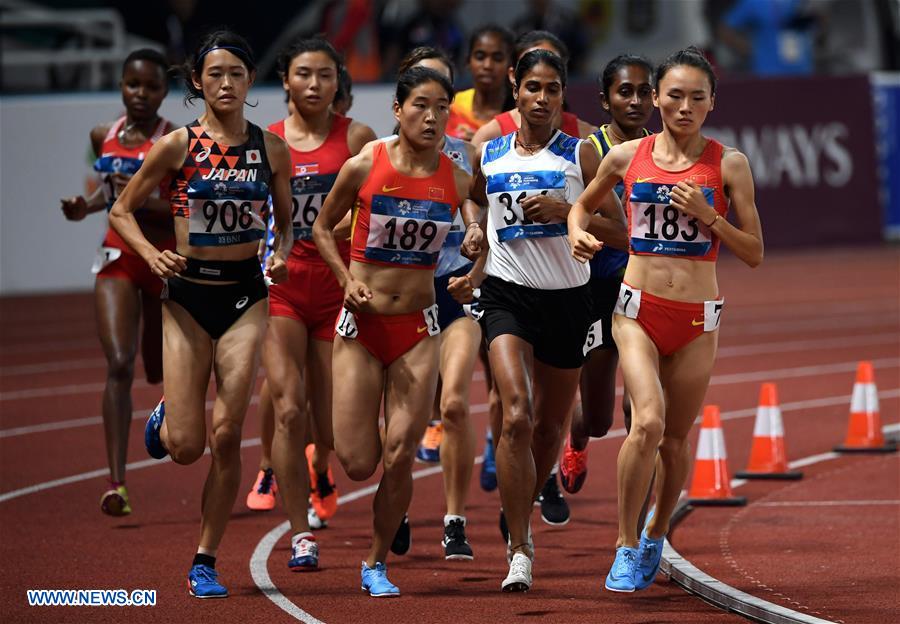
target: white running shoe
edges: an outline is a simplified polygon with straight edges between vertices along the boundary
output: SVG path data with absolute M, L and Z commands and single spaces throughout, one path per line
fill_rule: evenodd
M 520 552 L 515 552 L 511 561 L 508 575 L 502 583 L 501 588 L 503 592 L 525 592 L 529 590 L 532 584 L 532 561 L 524 554 Z

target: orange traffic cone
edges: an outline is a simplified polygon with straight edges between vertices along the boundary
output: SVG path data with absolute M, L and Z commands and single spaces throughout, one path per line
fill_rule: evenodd
M 843 445 L 834 448 L 835 452 L 876 453 L 894 452 L 898 449 L 895 442 L 885 440 L 882 430 L 879 413 L 878 394 L 875 382 L 872 364 L 868 361 L 861 361 L 858 366 L 856 380 L 853 389 L 847 435 Z
M 688 501 L 691 505 L 712 506 L 740 506 L 746 504 L 746 498 L 733 496 L 726 462 L 727 456 L 723 433 L 721 427 L 719 407 L 714 405 L 705 406 L 698 444 L 692 483 L 688 496 Z
M 802 472 L 788 471 L 784 439 L 783 422 L 777 396 L 777 391 L 775 383 L 764 383 L 761 387 L 750 457 L 746 470 L 736 474 L 736 478 L 751 479 L 777 479 L 794 480 L 802 478 Z

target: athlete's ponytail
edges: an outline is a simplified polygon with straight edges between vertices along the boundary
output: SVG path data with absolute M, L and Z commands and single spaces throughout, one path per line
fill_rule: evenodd
M 558 74 L 562 86 L 565 87 L 567 82 L 567 73 L 566 66 L 562 58 L 553 52 L 543 49 L 537 49 L 529 52 L 520 58 L 515 68 L 515 85 L 518 90 L 525 75 L 534 67 L 539 64 L 546 64 L 553 68 Z
M 204 99 L 202 91 L 193 84 L 192 76 L 195 72 L 199 76 L 202 72 L 205 58 L 209 52 L 219 49 L 226 49 L 241 60 L 249 72 L 255 72 L 256 68 L 252 50 L 248 42 L 242 36 L 227 29 L 218 29 L 209 33 L 202 38 L 195 52 L 182 67 L 182 73 L 186 88 L 185 103 L 189 103 L 196 99 Z
M 716 77 L 713 68 L 701 50 L 695 46 L 689 46 L 689 47 L 671 54 L 656 70 L 654 86 L 657 90 L 660 83 L 668 71 L 673 68 L 679 66 L 688 66 L 697 68 L 706 73 L 710 83 L 711 91 L 711 95 L 715 95 L 716 89 Z

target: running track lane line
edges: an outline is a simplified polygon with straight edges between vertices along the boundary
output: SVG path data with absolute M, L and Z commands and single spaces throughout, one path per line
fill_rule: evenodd
M 250 571 L 254 582 L 263 594 L 277 606 L 296 619 L 307 624 L 325 624 L 288 599 L 272 582 L 267 570 L 267 562 L 276 544 L 290 529 L 290 521 L 284 521 L 266 534 L 260 541 L 254 551 L 250 561 Z M 375 492 L 378 487 L 377 483 L 338 498 L 338 504 L 347 503 L 364 497 Z M 722 413 L 722 419 L 733 419 L 755 415 L 755 408 Z M 415 480 L 441 472 L 441 466 L 434 467 L 413 472 L 411 477 Z M 591 438 L 589 442 L 623 437 L 627 434 L 624 428 L 609 431 L 603 438 Z M 781 406 L 782 412 L 800 409 L 796 404 L 806 402 L 797 402 L 793 404 L 785 404 Z M 888 393 L 900 397 L 900 388 L 884 393 L 879 393 L 879 398 Z M 823 459 L 838 456 L 835 452 L 814 456 Z M 479 456 L 475 458 L 475 465 L 482 463 L 483 457 Z M 900 423 L 885 427 L 900 429 Z M 800 460 L 790 465 L 797 468 L 795 464 L 805 461 Z M 833 397 L 847 401 L 848 397 Z M 674 552 L 667 540 L 665 544 Z M 821 405 L 823 399 L 819 399 L 817 404 Z
M 832 621 L 819 618 L 783 607 L 737 589 L 720 581 L 696 567 L 679 553 L 666 538 L 664 544 L 661 571 L 687 591 L 696 595 L 724 610 L 766 622 L 820 624 L 833 624 Z M 843 455 L 833 452 L 826 452 L 790 462 L 787 467 L 794 469 L 838 458 Z M 900 431 L 900 422 L 882 426 L 885 433 Z M 742 479 L 731 479 L 731 487 L 736 488 L 749 482 Z
M 108 472 L 108 468 L 99 469 L 33 485 L 0 494 L 0 503 L 30 494 L 66 485 L 104 476 Z M 838 396 L 783 403 L 781 409 L 783 413 L 792 411 L 844 404 L 848 405 L 852 395 L 842 395 Z M 731 420 L 755 416 L 758 407 L 730 410 L 721 414 L 721 420 Z M 162 460 L 147 459 L 127 464 L 125 470 L 136 470 L 163 464 L 172 460 L 168 456 Z M 900 388 L 878 392 L 879 400 L 887 400 L 900 397 Z M 608 432 L 604 438 L 593 438 L 592 441 L 624 436 L 625 429 L 618 429 Z M 256 447 L 261 443 L 259 437 L 242 440 L 241 448 Z M 470 413 L 481 413 L 487 411 L 487 404 L 475 404 L 470 409 Z M 827 458 L 837 457 L 836 453 L 826 453 L 821 456 Z M 746 481 L 733 480 L 733 483 L 742 484 Z M 701 418 L 699 414 L 694 423 L 700 422 Z M 476 458 L 476 462 L 480 462 L 481 458 Z M 254 397 L 251 402 L 259 400 Z M 797 468 L 804 464 L 797 464 Z M 209 453 L 208 448 L 204 454 Z

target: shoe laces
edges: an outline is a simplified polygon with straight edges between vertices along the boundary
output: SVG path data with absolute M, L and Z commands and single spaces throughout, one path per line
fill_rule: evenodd
M 465 543 L 467 542 L 464 530 L 464 526 L 462 520 L 453 519 L 445 527 L 445 534 L 449 542 Z
M 268 468 L 263 471 L 263 475 L 260 480 L 259 485 L 257 489 L 257 494 L 270 494 L 271 492 L 272 482 L 274 477 L 274 473 L 272 468 Z
M 523 576 L 527 578 L 530 573 L 530 560 L 525 554 L 518 552 L 513 555 L 510 565 L 510 575 Z
M 442 422 L 434 425 L 429 425 L 424 436 L 423 446 L 429 449 L 434 449 L 439 447 L 441 441 L 443 428 Z
M 327 497 L 334 493 L 334 487 L 329 479 L 326 471 L 325 473 L 316 473 L 316 492 L 320 499 L 328 498 Z
M 568 474 L 580 474 L 585 471 L 587 454 L 586 450 L 579 451 L 567 444 L 563 457 L 563 471 Z
M 218 573 L 215 569 L 205 565 L 198 565 L 193 570 L 195 579 L 199 582 L 214 583 L 217 581 Z
M 315 541 L 307 538 L 303 538 L 293 545 L 293 551 L 294 557 L 303 557 L 311 555 L 318 556 L 318 546 Z
M 616 567 L 615 575 L 619 577 L 624 576 L 631 575 L 634 573 L 635 565 L 635 553 L 630 550 L 627 550 L 622 553 L 622 556 L 618 558 L 618 563 Z

